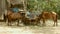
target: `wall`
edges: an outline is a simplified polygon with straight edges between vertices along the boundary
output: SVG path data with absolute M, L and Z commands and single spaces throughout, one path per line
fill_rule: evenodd
M 5 12 L 6 6 L 6 2 L 5 1 L 7 0 L 0 0 L 0 19 L 1 19 L 4 17 L 2 16 Z

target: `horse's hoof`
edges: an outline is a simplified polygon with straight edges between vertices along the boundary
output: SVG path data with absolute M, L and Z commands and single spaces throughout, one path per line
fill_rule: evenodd
M 53 27 L 55 26 L 54 24 Z
M 7 24 L 9 26 L 13 26 L 11 24 Z
M 11 26 L 13 25 L 9 25 L 7 26 Z
M 58 26 L 57 24 L 56 26 Z
M 7 22 L 7 26 L 10 26 L 9 22 L 8 24 Z
M 19 26 L 18 24 L 17 26 Z
M 9 26 L 9 24 L 6 25 Z
M 46 26 L 46 24 L 43 24 L 43 26 Z

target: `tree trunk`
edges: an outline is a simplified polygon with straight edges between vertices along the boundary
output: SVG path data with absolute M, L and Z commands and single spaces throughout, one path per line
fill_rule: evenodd
M 26 13 L 27 9 L 27 0 L 24 1 L 24 0 L 23 1 L 24 10 Z

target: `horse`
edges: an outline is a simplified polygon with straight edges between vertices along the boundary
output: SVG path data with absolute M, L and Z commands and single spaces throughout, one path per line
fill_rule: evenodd
M 58 16 L 57 13 L 53 12 L 54 11 L 49 12 L 47 11 L 43 11 L 39 16 L 40 18 L 40 22 L 42 20 L 43 21 L 43 25 L 45 25 L 45 21 L 49 19 L 52 19 L 54 22 L 53 26 L 57 25 L 55 26 L 59 25 L 57 24 L 57 20 Z
M 23 24 L 26 25 L 38 25 L 40 22 L 40 17 L 37 16 L 32 19 L 31 18 L 27 18 L 27 16 L 24 16 L 22 20 Z
M 33 19 L 31 19 L 24 17 L 22 21 L 24 24 L 25 25 L 36 25 L 40 22 L 39 21 L 37 18 Z
M 19 12 L 15 13 L 13 11 L 9 10 L 7 10 L 7 14 L 5 15 L 4 13 L 4 17 L 5 21 L 8 20 L 8 23 L 6 24 L 11 25 L 11 22 L 14 21 L 18 20 L 17 26 L 19 26 L 19 20 L 21 20 L 23 15 L 24 14 Z

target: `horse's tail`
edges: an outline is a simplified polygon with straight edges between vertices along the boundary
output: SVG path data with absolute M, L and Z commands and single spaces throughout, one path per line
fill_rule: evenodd
M 56 17 L 56 21 L 57 23 L 58 17 L 59 15 L 57 13 Z
M 4 14 L 3 17 L 4 15 L 4 20 L 6 23 L 7 17 L 7 15 Z

